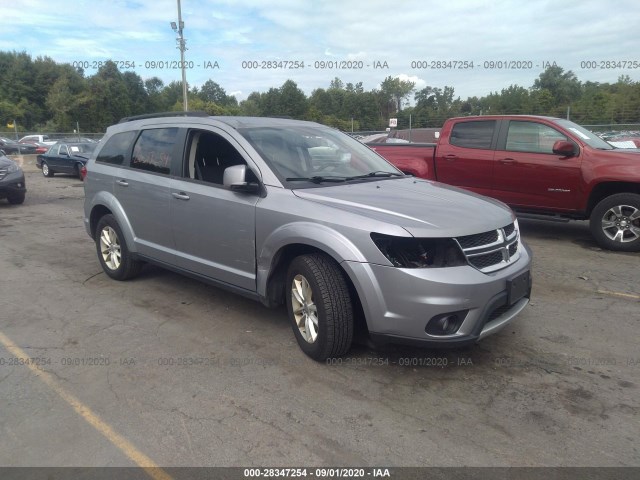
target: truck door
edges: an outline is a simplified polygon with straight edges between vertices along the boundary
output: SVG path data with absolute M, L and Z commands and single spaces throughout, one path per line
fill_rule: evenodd
M 495 153 L 494 179 L 492 196 L 501 200 L 508 204 L 517 208 L 572 210 L 577 209 L 577 193 L 580 177 L 580 155 L 567 157 L 553 153 L 553 144 L 559 140 L 570 140 L 565 134 L 549 125 L 531 120 L 505 120 L 499 136 L 498 147 Z M 578 144 L 575 152 L 579 152 Z
M 462 120 L 454 123 L 449 134 L 445 130 L 437 147 L 435 160 L 437 180 L 447 184 L 458 186 L 485 195 L 490 195 L 492 186 L 494 150 L 497 139 L 497 120 L 476 120 L 470 121 Z

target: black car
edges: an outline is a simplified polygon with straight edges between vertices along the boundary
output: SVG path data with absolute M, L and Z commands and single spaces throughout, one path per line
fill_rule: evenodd
M 4 151 L 6 155 L 23 154 L 36 154 L 36 146 L 32 144 L 22 144 L 10 139 L 4 137 L 0 137 L 0 148 Z
M 12 204 L 22 204 L 25 199 L 26 189 L 24 173 L 20 167 L 12 160 L 6 157 L 0 149 L 0 199 L 5 198 Z
M 80 142 L 58 142 L 50 147 L 46 153 L 37 156 L 36 163 L 37 167 L 42 169 L 42 172 L 45 177 L 50 177 L 57 173 L 64 173 L 73 174 L 82 180 L 81 170 L 96 147 L 98 143 Z

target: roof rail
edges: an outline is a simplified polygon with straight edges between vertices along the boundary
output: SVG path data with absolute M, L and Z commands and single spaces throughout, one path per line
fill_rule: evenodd
M 211 116 L 207 113 L 202 111 L 191 111 L 187 112 L 175 111 L 171 111 L 167 112 L 160 112 L 140 115 L 124 117 L 117 123 L 125 123 L 131 121 L 137 120 L 154 118 L 171 117 L 207 117 Z

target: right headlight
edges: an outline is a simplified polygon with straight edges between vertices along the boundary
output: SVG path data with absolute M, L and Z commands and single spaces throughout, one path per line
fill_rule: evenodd
M 459 246 L 452 238 L 430 238 L 398 237 L 372 233 L 371 238 L 381 252 L 394 266 L 402 268 L 436 268 L 451 267 L 467 265 L 467 261 Z

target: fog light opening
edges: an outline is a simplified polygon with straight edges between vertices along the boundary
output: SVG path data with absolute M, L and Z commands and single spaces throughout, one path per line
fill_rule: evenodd
M 435 316 L 428 322 L 425 328 L 426 333 L 430 335 L 451 335 L 457 332 L 464 320 L 469 310 L 464 310 L 466 311 L 451 312 Z

